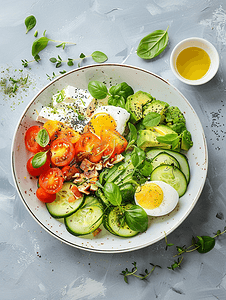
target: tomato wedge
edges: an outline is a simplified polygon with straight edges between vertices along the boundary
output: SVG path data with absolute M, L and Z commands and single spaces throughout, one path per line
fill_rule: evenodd
M 34 168 L 32 165 L 32 160 L 34 156 L 33 156 L 28 160 L 27 165 L 27 169 L 28 173 L 32 176 L 38 176 L 42 174 L 40 173 L 42 173 L 49 169 L 50 167 L 51 159 L 50 161 L 50 157 L 47 153 L 47 159 L 44 165 L 38 168 Z
M 73 145 L 69 140 L 65 139 L 57 139 L 51 143 L 51 151 L 52 157 L 51 155 L 51 160 L 54 165 L 59 167 L 67 165 L 72 161 L 75 155 L 75 149 Z
M 67 138 L 71 143 L 75 143 L 79 140 L 80 136 L 80 134 L 73 129 L 59 121 L 49 120 L 42 126 L 48 131 L 51 140 L 53 141 L 54 140 L 58 138 Z
M 128 143 L 125 138 L 121 135 L 117 131 L 109 129 L 103 129 L 100 135 L 105 147 L 105 149 L 103 153 L 103 156 L 109 156 L 109 158 L 113 158 L 115 156 L 124 152 L 126 148 Z
M 48 144 L 46 147 L 42 147 L 36 142 L 37 136 L 40 130 L 44 128 L 41 126 L 32 126 L 26 131 L 25 136 L 25 145 L 28 151 L 35 153 L 37 153 L 41 151 L 45 151 L 45 150 L 49 149 L 50 146 Z
M 63 185 L 64 180 L 62 171 L 58 168 L 49 168 L 49 169 L 40 175 L 39 180 L 40 187 L 42 187 L 47 193 L 52 194 L 59 192 Z
M 99 162 L 101 160 L 103 153 L 102 143 L 100 138 L 99 138 L 94 134 L 90 132 L 89 132 L 82 134 L 80 138 L 76 144 L 75 145 L 75 156 L 77 161 L 81 161 L 85 158 L 86 158 L 92 162 L 95 163 Z
M 37 198 L 41 201 L 45 203 L 49 203 L 53 202 L 56 198 L 56 194 L 50 194 L 45 191 L 42 187 L 41 187 L 37 189 L 36 194 Z

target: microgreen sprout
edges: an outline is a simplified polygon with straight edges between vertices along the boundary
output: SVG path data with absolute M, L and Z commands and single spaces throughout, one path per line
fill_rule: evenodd
M 142 280 L 148 279 L 146 278 L 153 272 L 156 267 L 162 268 L 161 267 L 157 265 L 153 265 L 152 263 L 149 264 L 153 266 L 153 267 L 149 272 L 148 269 L 145 269 L 144 274 L 141 274 L 137 275 L 136 273 L 138 270 L 136 262 L 133 262 L 132 265 L 134 266 L 131 271 L 127 270 L 129 269 L 127 268 L 120 273 L 120 274 L 124 276 L 124 280 L 127 284 L 128 282 L 128 276 L 133 276 L 138 278 Z
M 101 63 L 105 62 L 108 58 L 104 53 L 99 51 L 95 51 L 90 55 L 87 56 L 83 53 L 80 54 L 79 58 L 74 58 L 76 59 L 69 58 L 66 60 L 62 60 L 62 59 L 58 54 L 58 57 L 54 57 L 50 58 L 50 62 L 56 64 L 56 68 L 60 67 L 62 64 L 63 63 L 67 63 L 68 66 L 73 66 L 75 61 L 78 61 L 78 67 L 80 67 L 83 60 L 87 58 L 92 57 L 95 62 Z

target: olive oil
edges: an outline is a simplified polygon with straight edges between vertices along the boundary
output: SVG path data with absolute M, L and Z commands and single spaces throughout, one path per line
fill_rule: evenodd
M 177 58 L 176 65 L 178 71 L 181 76 L 187 79 L 192 80 L 196 80 L 200 79 L 206 74 L 209 69 L 211 61 L 209 56 L 206 51 L 200 48 L 196 47 L 188 47 L 180 52 Z

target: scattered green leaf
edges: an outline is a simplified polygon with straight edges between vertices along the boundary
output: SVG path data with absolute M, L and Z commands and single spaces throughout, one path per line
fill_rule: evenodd
M 47 151 L 45 152 L 39 152 L 35 154 L 32 160 L 32 164 L 33 168 L 38 168 L 45 164 L 45 163 L 47 159 Z
M 167 30 L 157 30 L 149 34 L 142 39 L 139 44 L 137 50 L 137 55 L 142 58 L 145 59 L 151 59 L 157 56 L 166 48 L 168 41 L 168 27 Z

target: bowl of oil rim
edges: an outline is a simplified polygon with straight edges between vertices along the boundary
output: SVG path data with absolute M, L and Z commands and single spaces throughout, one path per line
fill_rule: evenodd
M 170 65 L 173 72 L 176 77 L 181 81 L 187 84 L 192 85 L 200 85 L 205 83 L 209 81 L 214 77 L 218 70 L 219 66 L 219 56 L 217 51 L 215 47 L 208 41 L 201 38 L 194 37 L 183 40 L 176 45 L 171 54 L 170 61 Z

